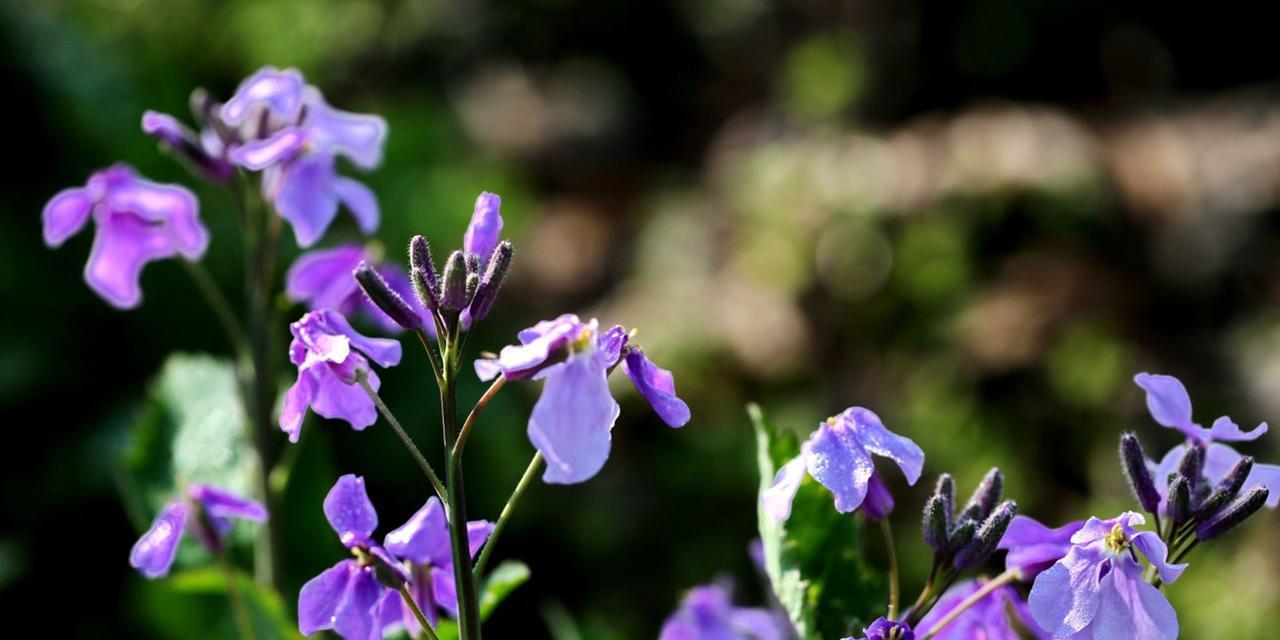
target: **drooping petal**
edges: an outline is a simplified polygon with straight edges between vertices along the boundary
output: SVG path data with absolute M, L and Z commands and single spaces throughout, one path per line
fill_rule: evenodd
M 851 429 L 839 424 L 833 425 L 824 422 L 811 436 L 807 442 L 809 450 L 806 460 L 809 474 L 834 494 L 836 510 L 842 513 L 851 512 L 862 503 L 867 491 L 867 486 L 874 469 L 871 458 L 863 448 Z
M 358 293 L 358 286 L 351 274 L 358 265 L 368 257 L 365 248 L 358 245 L 342 245 L 329 249 L 311 251 L 300 256 L 289 269 L 286 276 L 285 293 L 291 300 L 306 302 L 312 309 L 328 309 L 339 310 L 353 294 Z
M 70 188 L 59 192 L 47 203 L 42 213 L 43 235 L 45 244 L 50 247 L 57 247 L 81 230 L 89 219 L 94 203 L 92 196 L 86 188 Z
M 107 192 L 103 200 L 104 208 L 114 212 L 131 214 L 151 224 L 154 247 L 152 255 L 158 257 L 179 254 L 190 260 L 200 259 L 207 247 L 210 237 L 199 218 L 198 201 L 190 190 L 180 186 L 156 183 L 135 176 L 131 179 L 116 182 Z M 121 215 L 112 216 L 113 221 L 120 219 Z
M 316 146 L 330 153 L 344 155 L 362 169 L 372 169 L 381 163 L 382 151 L 388 129 L 386 121 L 381 116 L 348 112 L 336 109 L 326 103 L 318 90 L 307 88 L 305 98 L 307 113 L 304 125 Z
M 623 348 L 629 340 L 626 330 L 620 325 L 614 325 L 599 335 L 597 339 L 597 352 L 604 362 L 606 367 L 613 367 L 621 356 Z
M 1164 426 L 1181 430 L 1190 437 L 1199 438 L 1200 427 L 1192 421 L 1192 405 L 1185 387 L 1177 378 L 1165 375 L 1140 373 L 1134 377 L 1135 383 L 1146 391 L 1146 402 L 1152 418 L 1158 423 Z
M 333 630 L 347 640 L 367 640 L 381 637 L 381 629 L 377 616 L 377 608 L 384 589 L 377 581 L 372 567 L 361 567 L 352 572 L 348 586 L 334 613 Z
M 358 349 L 380 366 L 385 367 L 395 366 L 400 362 L 402 355 L 402 347 L 399 341 L 391 339 L 370 338 L 354 330 L 346 319 L 341 314 L 330 312 L 324 314 L 325 321 L 334 332 L 346 336 L 354 347 Z
M 156 232 L 155 228 L 136 216 L 126 214 L 112 215 L 100 221 L 84 274 L 87 285 L 116 308 L 127 309 L 135 307 L 142 301 L 140 278 L 144 266 L 154 258 L 168 255 L 167 242 Z
M 784 464 L 776 473 L 771 486 L 762 493 L 761 497 L 762 505 L 766 513 L 776 520 L 784 520 L 789 517 L 794 497 L 804 477 L 806 466 L 805 454 L 801 454 Z
M 868 482 L 866 495 L 861 505 L 864 515 L 870 520 L 879 520 L 891 513 L 895 505 L 892 495 L 884 484 L 878 473 L 873 473 Z
M 575 318 L 571 320 L 556 320 L 554 324 L 540 323 L 535 328 L 545 329 L 535 335 L 528 334 L 530 330 L 521 331 L 520 337 L 522 341 L 522 345 L 508 345 L 502 349 L 497 360 L 498 367 L 509 380 L 521 380 L 534 376 L 546 366 L 550 357 L 564 349 L 569 340 L 583 330 L 586 326 Z
M 437 605 L 448 613 L 452 617 L 456 617 L 458 605 L 456 586 L 452 568 L 432 567 L 430 571 L 430 578 L 432 589 L 432 594 Z
M 487 261 L 500 240 L 503 221 L 500 214 L 501 198 L 495 194 L 484 192 L 477 197 L 470 222 L 464 236 L 464 250 L 469 253 L 475 254 L 483 261 Z
M 368 497 L 363 477 L 348 474 L 340 477 L 324 499 L 323 508 L 326 517 L 334 531 L 342 537 L 345 545 L 353 540 L 367 541 L 377 526 L 378 520 L 376 511 Z
M 379 225 L 380 213 L 376 197 L 371 189 L 359 181 L 347 177 L 337 176 L 332 183 L 332 187 L 336 196 L 351 213 L 355 219 L 358 227 L 365 235 L 371 235 L 377 231 Z
M 242 82 L 233 95 L 219 110 L 220 118 L 229 125 L 236 126 L 243 124 L 256 105 L 262 105 L 274 116 L 285 121 L 293 121 L 297 117 L 302 104 L 304 82 L 300 72 L 292 68 L 281 71 L 269 66 L 261 69 Z
M 266 194 L 274 203 L 280 216 L 291 224 L 298 246 L 305 248 L 314 245 L 325 232 L 336 216 L 338 208 L 338 200 L 334 190 L 335 175 L 332 156 L 318 153 L 311 153 L 288 164 L 270 184 L 264 180 L 264 189 L 270 187 L 273 191 Z
M 151 526 L 134 545 L 130 554 L 130 565 L 141 572 L 145 577 L 153 579 L 167 575 L 176 555 L 177 549 L 187 522 L 188 508 L 186 504 L 180 501 L 174 501 L 167 504 L 157 515 Z
M 580 354 L 541 372 L 547 378 L 542 394 L 533 409 L 528 424 L 528 434 L 531 441 L 547 460 L 547 468 L 543 476 L 544 482 L 562 484 L 582 482 L 592 477 L 602 468 L 609 454 L 612 428 L 621 409 L 610 394 L 605 370 L 600 362 L 589 354 Z
M 1167 584 L 1172 584 L 1177 580 L 1188 565 L 1184 564 L 1168 564 L 1168 553 L 1166 544 L 1162 541 L 1157 533 L 1152 531 L 1141 531 L 1130 537 L 1130 541 L 1144 556 L 1152 566 L 1156 567 L 1162 581 Z
M 279 427 L 288 435 L 289 441 L 295 443 L 299 440 L 301 426 L 308 408 L 315 399 L 318 386 L 316 380 L 316 374 L 314 370 L 300 370 L 295 382 L 286 393 L 279 421 Z
M 236 518 L 248 520 L 255 522 L 266 522 L 268 515 L 267 510 L 261 502 L 240 496 L 231 492 L 204 484 L 192 484 L 187 491 L 191 499 L 199 503 L 207 515 L 214 518 Z
M 469 552 L 473 559 L 493 532 L 495 526 L 492 522 L 482 520 L 478 521 L 469 521 L 467 527 Z
M 690 412 L 687 404 L 676 395 L 673 376 L 670 371 L 660 368 L 651 361 L 638 349 L 632 349 L 627 355 L 623 364 L 624 371 L 641 395 L 645 398 L 658 414 L 662 420 L 672 427 L 678 428 L 686 424 L 690 418 Z
M 295 128 L 286 128 L 265 139 L 250 141 L 231 150 L 228 157 L 234 163 L 252 171 L 260 171 L 269 167 L 281 165 L 295 158 L 302 152 L 308 141 L 306 134 Z
M 854 425 L 853 431 L 861 445 L 866 451 L 893 460 L 899 467 L 909 483 L 913 485 L 918 481 L 924 462 L 924 453 L 912 440 L 890 432 L 875 413 L 865 408 L 853 407 L 842 413 L 840 418 L 847 420 Z
M 434 564 L 439 566 L 450 559 L 450 540 L 443 507 L 438 498 L 433 496 L 403 525 L 387 534 L 384 543 L 385 548 L 394 555 L 420 565 Z
M 357 384 L 351 384 L 333 373 L 328 373 L 333 369 L 317 367 L 316 379 L 317 383 L 315 394 L 311 402 L 311 407 L 318 415 L 330 419 L 340 419 L 348 422 L 351 427 L 357 430 L 363 430 L 377 421 L 377 410 L 367 392 Z M 367 370 L 366 375 L 369 386 L 376 391 L 380 388 L 380 380 L 375 371 Z M 353 356 L 349 362 L 359 356 Z
M 1074 521 L 1057 528 L 1052 529 L 1029 517 L 1023 516 L 1015 516 L 996 548 L 1009 550 L 1006 559 L 1006 569 L 1019 571 L 1019 580 L 1028 581 L 1033 580 L 1040 572 L 1051 566 L 1068 553 L 1072 536 L 1083 527 L 1085 521 Z
M 1036 577 L 1028 601 L 1035 621 L 1055 638 L 1064 638 L 1087 627 L 1096 615 L 1101 597 L 1101 587 L 1099 576 L 1102 559 L 1097 551 L 1078 546 L 1072 548 L 1065 557 Z
M 298 608 L 299 631 L 304 635 L 310 635 L 320 630 L 332 629 L 337 608 L 346 591 L 353 573 L 359 570 L 357 564 L 354 560 L 349 559 L 341 561 L 304 584 L 299 593 Z
M 1217 441 L 1253 441 L 1267 432 L 1269 426 L 1264 422 L 1248 432 L 1241 430 L 1239 426 L 1227 416 L 1223 416 L 1215 420 L 1210 429 L 1210 439 Z
M 1140 570 L 1133 571 L 1119 570 L 1112 571 L 1104 580 L 1097 612 L 1088 630 L 1093 640 L 1173 640 L 1178 637 L 1178 625 L 1176 613 L 1163 594 L 1153 586 L 1141 579 Z

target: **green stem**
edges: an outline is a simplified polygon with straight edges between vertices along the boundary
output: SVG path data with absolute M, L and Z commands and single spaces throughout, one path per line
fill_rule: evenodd
M 417 620 L 428 640 L 439 640 L 439 638 L 412 596 L 408 589 L 408 583 L 403 583 L 398 590 L 404 602 L 410 609 Z
M 241 360 L 246 357 L 245 349 L 248 342 L 229 303 L 206 268 L 202 263 L 180 260 L 189 274 L 201 295 L 214 313 L 222 327 L 231 348 L 237 359 Z
M 461 428 L 452 450 L 452 455 L 456 457 L 461 455 L 469 435 L 479 414 L 490 402 L 502 388 L 505 384 L 506 380 L 505 376 L 499 375 L 469 413 Z
M 1010 569 L 984 584 L 976 591 L 950 611 L 924 634 L 921 640 L 927 640 L 943 630 L 964 612 L 1000 587 L 1017 578 L 1017 570 Z
M 368 381 L 367 372 L 359 371 L 356 380 L 371 399 L 415 461 L 431 483 L 436 493 L 446 506 L 449 504 L 446 488 L 434 470 L 399 422 L 394 416 Z
M 506 526 L 521 499 L 544 462 L 543 455 L 539 451 L 534 456 L 505 505 L 492 532 L 480 553 L 475 565 L 475 575 L 482 575 L 498 539 Z
M 228 559 L 225 549 L 218 551 L 217 555 L 226 585 L 228 599 L 231 605 L 239 634 L 242 640 L 256 640 L 251 618 L 245 605 L 240 592 L 235 572 Z
M 889 567 L 889 591 L 890 589 L 887 619 L 895 621 L 899 604 L 899 571 L 896 556 L 896 552 L 891 525 L 887 517 L 881 517 L 880 522 L 880 528 L 883 536 Z
M 452 448 L 458 433 L 456 401 L 457 386 L 456 377 L 457 367 L 451 365 L 457 361 L 451 352 L 453 345 L 447 345 L 443 359 L 447 366 L 444 377 L 445 384 L 441 398 L 442 420 L 446 442 L 446 481 L 450 536 L 458 602 L 458 619 L 461 640 L 480 640 L 480 619 L 475 575 L 472 568 L 467 522 L 465 489 L 461 456 L 452 456 Z

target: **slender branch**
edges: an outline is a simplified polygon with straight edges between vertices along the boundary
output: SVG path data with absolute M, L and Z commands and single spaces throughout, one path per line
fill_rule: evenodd
M 481 635 L 478 597 L 475 576 L 472 568 L 469 538 L 467 528 L 467 508 L 461 456 L 452 456 L 452 448 L 458 432 L 458 422 L 456 406 L 456 367 L 449 364 L 456 361 L 452 356 L 451 350 L 456 346 L 452 340 L 446 346 L 444 359 L 446 366 L 444 380 L 445 384 L 441 397 L 442 422 L 445 439 L 446 463 L 446 486 L 448 493 L 448 521 L 456 589 L 458 596 L 458 611 L 459 633 L 461 640 L 479 640 Z
M 447 495 L 447 491 L 444 485 L 429 463 L 402 426 L 369 383 L 367 373 L 359 370 L 356 375 L 356 382 L 361 386 L 391 427 L 420 468 L 430 481 L 437 495 L 446 505 L 450 504 Z
M 413 598 L 408 589 L 408 582 L 400 585 L 399 592 L 405 604 L 409 607 L 423 631 L 429 640 L 439 640 L 438 636 Z
M 217 552 L 219 564 L 222 570 L 226 584 L 228 599 L 231 605 L 239 634 L 242 640 L 257 640 L 250 616 L 241 595 L 236 574 L 227 557 L 227 552 L 223 549 Z
M 493 530 L 477 559 L 474 570 L 476 575 L 482 575 L 498 539 L 505 528 L 519 502 L 544 462 L 543 454 L 539 451 L 534 456 L 505 505 Z
M 890 592 L 887 619 L 892 620 L 896 619 L 899 602 L 899 573 L 896 555 L 896 551 L 890 522 L 887 517 L 880 518 L 880 527 L 883 537 L 889 566 Z
M 1016 569 L 1010 569 L 984 584 L 976 591 L 949 612 L 923 635 L 921 640 L 927 640 L 943 630 L 964 612 L 1000 587 L 1017 578 L 1017 573 Z
M 490 402 L 502 388 L 505 384 L 506 380 L 505 376 L 500 375 L 477 402 L 468 415 L 461 428 L 452 450 L 452 455 L 456 457 L 461 455 L 473 426 L 479 414 Z
M 236 357 L 240 360 L 246 356 L 245 350 L 248 343 L 244 333 L 227 299 L 223 294 L 208 271 L 202 263 L 184 260 L 180 260 L 195 284 L 197 289 L 216 316 Z

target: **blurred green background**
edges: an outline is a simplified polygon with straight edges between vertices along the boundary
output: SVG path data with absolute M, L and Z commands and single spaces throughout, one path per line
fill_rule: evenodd
M 497 553 L 526 560 L 533 575 L 487 626 L 494 637 L 652 638 L 684 589 L 723 574 L 736 577 L 742 602 L 762 601 L 745 551 L 756 524 L 754 444 L 743 403 L 758 399 L 776 422 L 801 432 L 852 403 L 869 407 L 927 450 L 926 480 L 909 491 L 892 471 L 909 594 L 929 567 L 914 531 L 926 486 L 944 469 L 970 487 L 990 465 L 1001 465 L 1023 512 L 1051 523 L 1129 507 L 1114 450 L 1120 430 L 1135 429 L 1155 456 L 1178 440 L 1148 419 L 1131 373 L 1147 369 L 1182 376 L 1205 423 L 1227 412 L 1245 427 L 1280 416 L 1280 104 L 1271 23 L 1250 3 L 1195 5 L 1027 0 L 772 3 L 765 0 L 533 1 L 142 0 L 4 1 L 0 6 L 0 72 L 6 98 L 0 279 L 7 305 L 0 317 L 0 398 L 7 434 L 0 474 L 0 597 L 9 618 L 37 606 L 52 637 L 232 637 L 224 599 L 145 581 L 127 567 L 127 550 L 152 513 L 129 502 L 124 467 L 152 380 L 170 352 L 226 354 L 218 328 L 177 263 L 157 263 L 145 271 L 143 307 L 116 313 L 82 284 L 88 233 L 51 252 L 40 241 L 39 211 L 49 196 L 115 160 L 197 189 L 213 240 L 206 262 L 228 293 L 239 291 L 239 229 L 227 197 L 187 177 L 137 127 L 145 108 L 183 114 L 190 89 L 201 85 L 224 97 L 259 65 L 297 66 L 340 108 L 384 114 L 392 127 L 383 167 L 365 176 L 382 203 L 381 244 L 395 257 L 415 232 L 446 248 L 458 243 L 478 191 L 497 191 L 518 256 L 498 309 L 470 344 L 494 351 L 532 322 L 569 310 L 636 327 L 649 355 L 672 370 L 695 418 L 685 430 L 668 430 L 624 384 L 612 458 L 598 478 L 577 487 L 534 486 Z M 409 516 L 425 497 L 415 467 L 382 424 L 362 434 L 313 418 L 306 425 L 284 521 L 290 591 L 344 554 L 322 519 L 320 498 L 339 473 L 364 474 L 387 531 Z M 1195 555 L 1193 569 L 1169 590 L 1187 638 L 1270 638 L 1280 610 L 1280 562 L 1273 511 Z M 476 517 L 495 518 L 531 453 L 523 427 L 537 388 L 520 384 L 500 395 L 471 441 L 467 475 Z M 387 401 L 424 444 L 438 441 L 426 365 L 406 339 L 406 363 L 383 376 Z M 1274 434 L 1241 448 L 1264 461 L 1280 461 Z M 356 237 L 345 216 L 325 242 Z

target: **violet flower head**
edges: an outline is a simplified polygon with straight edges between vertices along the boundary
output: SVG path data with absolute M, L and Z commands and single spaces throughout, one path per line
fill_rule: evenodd
M 179 256 L 190 261 L 200 260 L 207 247 L 210 236 L 198 217 L 198 204 L 194 194 L 181 186 L 160 184 L 143 179 L 128 165 L 118 164 L 93 174 L 85 186 L 63 190 L 49 200 L 42 213 L 45 245 L 55 248 L 80 231 L 92 217 L 96 228 L 94 242 L 83 274 L 88 285 L 111 305 L 123 309 L 135 308 L 142 300 L 140 280 L 142 270 L 148 262 Z
M 960 614 L 932 637 L 936 640 L 1021 640 L 1020 628 L 1030 632 L 1032 637 L 1048 640 L 1049 636 L 1036 623 L 1027 604 L 1013 587 L 1005 585 L 996 589 Z M 983 587 L 983 580 L 969 580 L 957 584 L 948 589 L 924 618 L 915 626 L 920 629 L 930 630 L 959 605 Z
M 665 622 L 660 632 L 659 640 L 783 640 L 791 635 L 789 622 L 779 614 L 764 608 L 737 607 L 732 605 L 730 591 L 725 587 L 717 584 L 695 587 L 685 596 L 680 606 Z
M 199 176 L 215 182 L 226 182 L 235 176 L 235 167 L 226 158 L 226 145 L 214 129 L 206 128 L 198 134 L 169 114 L 148 110 L 142 116 L 141 127 L 144 133 L 157 139 L 163 147 L 171 152 Z
M 410 577 L 409 589 L 420 609 L 433 625 L 437 619 L 437 611 L 442 610 L 452 617 L 456 616 L 458 606 L 448 526 L 443 506 L 436 497 L 431 497 L 424 506 L 399 528 L 387 534 L 384 540 L 384 548 L 403 563 Z M 419 637 L 420 626 L 415 617 L 399 598 L 388 597 L 383 601 L 379 614 L 384 632 L 404 628 L 410 637 Z M 491 535 L 494 525 L 486 520 L 470 521 L 467 526 L 470 553 L 473 558 Z
M 1166 513 L 1168 498 L 1168 478 L 1179 469 L 1184 457 L 1193 446 L 1206 447 L 1202 468 L 1202 477 L 1188 477 L 1193 492 L 1202 481 L 1212 486 L 1220 483 L 1243 457 L 1238 451 L 1222 442 L 1255 440 L 1267 431 L 1268 426 L 1265 422 L 1246 432 L 1227 416 L 1219 417 L 1207 430 L 1192 421 L 1192 408 L 1189 395 L 1180 381 L 1171 376 L 1140 373 L 1135 378 L 1135 382 L 1146 391 L 1147 404 L 1152 416 L 1159 424 L 1180 430 L 1187 436 L 1187 442 L 1173 448 L 1154 466 L 1155 486 L 1162 499 L 1161 512 Z M 1280 466 L 1255 462 L 1243 486 L 1264 485 L 1270 491 L 1265 506 L 1275 509 L 1280 504 Z
M 232 519 L 240 519 L 261 523 L 267 520 L 267 511 L 261 503 L 204 484 L 193 484 L 188 489 L 184 500 L 171 500 L 157 515 L 151 526 L 134 545 L 130 554 L 130 565 L 152 580 L 167 575 L 175 559 L 179 543 L 184 532 L 188 532 L 212 552 L 218 552 L 232 525 Z
M 906 621 L 892 621 L 881 617 L 863 630 L 863 637 L 859 640 L 915 640 L 916 636 L 911 626 Z M 843 640 L 856 640 L 850 637 Z
M 914 485 L 921 473 L 925 454 L 912 440 L 890 432 L 875 413 L 865 408 L 852 407 L 822 423 L 802 445 L 800 454 L 779 469 L 770 487 L 762 494 L 762 504 L 767 513 L 778 521 L 789 517 L 793 500 L 806 472 L 834 494 L 836 510 L 847 514 L 862 505 L 872 490 L 872 477 L 876 473 L 871 456 L 887 457 L 897 464 L 910 484 Z M 873 502 L 882 502 L 882 497 L 872 497 Z M 874 504 L 878 513 L 883 505 Z
M 313 246 L 336 216 L 340 204 L 349 209 L 363 233 L 372 234 L 378 227 L 379 209 L 372 191 L 358 181 L 336 174 L 335 157 L 344 156 L 360 169 L 369 170 L 380 164 L 387 131 L 386 121 L 379 116 L 345 112 L 329 106 L 318 89 L 306 83 L 296 69 L 279 70 L 266 66 L 244 81 L 219 112 L 224 124 L 238 133 L 228 156 L 233 163 L 253 171 L 264 171 L 262 181 L 264 196 L 273 203 L 279 214 L 292 225 L 299 246 Z
M 1113 640 L 1140 638 L 1147 640 L 1173 640 L 1179 633 L 1176 613 L 1161 591 L 1145 581 L 1142 576 L 1143 568 L 1137 559 L 1139 553 L 1156 569 L 1162 581 L 1169 583 L 1176 581 L 1187 565 L 1167 563 L 1167 547 L 1154 531 L 1135 531 L 1134 525 L 1145 524 L 1144 516 L 1133 512 L 1127 512 L 1112 520 L 1091 519 L 1071 537 L 1071 547 L 1067 554 L 1035 579 L 1028 601 L 1035 621 L 1054 638 Z
M 670 372 L 656 366 L 629 342 L 625 330 L 619 325 L 600 333 L 597 320 L 584 323 L 576 315 L 566 314 L 550 321 L 544 321 L 517 334 L 521 344 L 504 347 L 496 359 L 481 359 L 474 362 L 477 375 L 484 381 L 503 374 L 508 380 L 546 380 L 543 391 L 531 414 L 528 425 L 529 439 L 548 461 L 543 480 L 549 483 L 571 484 L 584 481 L 594 476 L 607 460 L 611 443 L 611 430 L 620 410 L 609 389 L 607 378 L 609 371 L 622 360 L 628 376 L 641 394 L 670 427 L 682 427 L 691 417 L 686 404 L 677 397 Z
M 298 628 L 303 635 L 310 635 L 321 630 L 332 630 L 347 640 L 381 638 L 381 626 L 378 612 L 387 589 L 379 579 L 379 572 L 401 582 L 408 579 L 388 552 L 370 538 L 378 523 L 377 512 L 368 497 L 363 478 L 349 474 L 339 478 L 324 500 L 324 511 L 326 518 L 344 546 L 352 552 L 354 558 L 342 560 L 309 581 L 300 590 L 298 604 Z
M 1068 553 L 1071 547 L 1071 537 L 1084 526 L 1085 521 L 1080 520 L 1071 522 L 1057 528 L 1050 528 L 1032 518 L 1024 516 L 1015 516 L 996 548 L 1009 551 L 1006 557 L 1006 569 L 1017 571 L 1018 580 L 1031 581 L 1041 572 L 1054 564 Z
M 360 245 L 348 244 L 328 249 L 316 250 L 302 254 L 289 269 L 286 276 L 285 293 L 292 300 L 305 303 L 312 310 L 329 309 L 348 317 L 359 315 L 375 323 L 382 331 L 399 334 L 404 329 L 380 309 L 361 291 L 352 273 L 362 262 L 370 263 L 386 282 L 423 320 L 422 326 L 429 334 L 434 335 L 434 323 L 415 295 L 408 276 L 402 269 L 390 264 L 378 264 L 368 249 Z
M 376 422 L 376 408 L 367 393 L 356 384 L 358 375 L 365 375 L 371 388 L 377 390 L 381 384 L 378 376 L 369 366 L 369 360 L 385 368 L 399 364 L 402 353 L 401 344 L 395 340 L 370 338 L 356 332 L 339 312 L 327 309 L 308 312 L 299 320 L 289 325 L 293 338 L 289 348 L 290 361 L 298 367 L 298 378 L 286 393 L 279 424 L 292 443 L 298 440 L 302 422 L 308 407 L 325 418 L 346 420 L 354 429 L 361 430 Z

